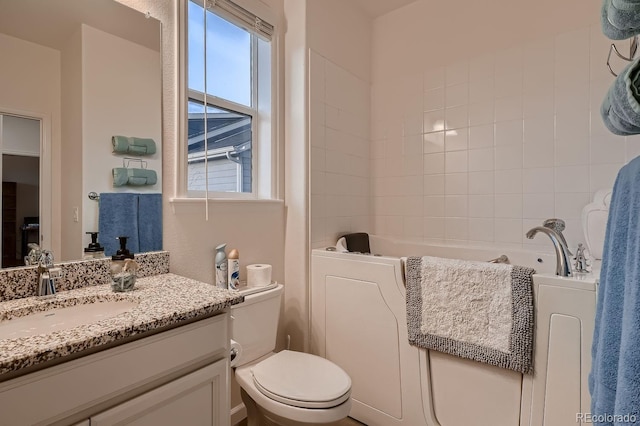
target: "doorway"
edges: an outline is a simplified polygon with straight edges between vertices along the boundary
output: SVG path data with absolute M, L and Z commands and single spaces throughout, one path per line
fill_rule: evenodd
M 2 242 L 1 247 L 2 268 L 19 266 L 24 265 L 24 258 L 28 253 L 28 243 L 40 244 L 40 170 L 41 120 L 17 115 L 0 114 L 0 148 L 2 152 L 1 173 L 2 177 L 1 200 L 2 198 L 1 221 Z

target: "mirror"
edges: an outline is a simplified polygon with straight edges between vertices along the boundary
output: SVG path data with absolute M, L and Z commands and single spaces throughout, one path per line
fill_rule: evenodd
M 3 65 L 0 69 L 0 148 L 2 152 L 4 201 L 20 188 L 24 189 L 30 198 L 12 217 L 10 211 L 3 215 L 2 252 L 3 266 L 13 266 L 12 246 L 19 263 L 25 243 L 39 241 L 42 247 L 52 249 L 58 262 L 83 258 L 83 249 L 92 239 L 85 233 L 99 231 L 99 202 L 89 198 L 89 193 L 160 193 L 162 188 L 161 57 L 161 23 L 114 0 L 0 0 L 0 55 Z M 112 136 L 154 139 L 156 150 L 153 154 L 113 153 Z M 12 138 L 2 137 L 2 124 L 18 120 L 34 123 L 39 132 L 33 149 L 33 139 L 18 137 L 18 151 L 7 143 Z M 130 180 L 126 186 L 114 186 L 113 169 L 127 170 L 134 167 L 155 171 L 156 179 L 144 184 Z M 16 167 L 22 172 L 19 180 L 14 176 Z M 5 232 L 5 218 L 13 218 Z M 26 177 L 27 164 L 33 173 Z M 27 195 L 16 195 L 15 199 L 24 199 Z

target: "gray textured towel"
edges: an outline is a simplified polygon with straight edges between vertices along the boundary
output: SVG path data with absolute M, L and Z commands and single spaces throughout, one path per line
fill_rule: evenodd
M 154 140 L 150 138 L 129 137 L 121 136 L 113 136 L 112 138 L 113 152 L 121 154 L 148 155 L 156 154 L 156 144 Z
M 618 135 L 629 135 L 640 134 L 640 104 L 638 101 L 640 98 L 640 60 L 636 60 L 627 66 L 618 76 L 614 81 L 602 103 L 600 112 L 604 123 L 611 132 Z
M 128 185 L 129 186 L 134 186 L 155 185 L 157 182 L 157 175 L 155 171 L 150 169 L 130 168 L 119 167 L 119 168 L 112 168 L 113 182 L 113 186 L 116 187 Z
M 534 319 L 532 279 L 533 269 L 518 266 L 494 264 L 427 257 L 410 257 L 407 261 L 407 292 L 406 296 L 409 343 L 415 346 L 442 352 L 527 374 L 533 374 L 533 347 Z
M 603 33 L 609 38 L 613 40 L 623 40 L 640 33 L 640 2 L 636 0 L 603 0 L 601 11 L 601 24 Z

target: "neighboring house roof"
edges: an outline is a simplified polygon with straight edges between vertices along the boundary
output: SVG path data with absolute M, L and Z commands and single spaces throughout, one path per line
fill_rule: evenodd
M 207 149 L 211 150 L 233 146 L 236 147 L 236 151 L 242 151 L 250 147 L 251 139 L 251 117 L 238 114 L 228 113 L 209 113 L 206 120 L 207 142 Z M 204 113 L 189 113 L 188 124 L 188 153 L 204 151 L 205 129 Z

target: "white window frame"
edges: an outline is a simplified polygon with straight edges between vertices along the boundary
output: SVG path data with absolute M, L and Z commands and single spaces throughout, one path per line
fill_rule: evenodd
M 277 182 L 278 174 L 278 143 L 277 138 L 279 121 L 277 111 L 277 93 L 278 35 L 275 31 L 270 41 L 270 67 L 269 71 L 270 109 L 264 114 L 265 118 L 261 118 L 259 99 L 259 82 L 261 78 L 257 35 L 250 31 L 252 39 L 251 48 L 251 72 L 252 108 L 212 95 L 206 95 L 206 105 L 243 114 L 251 117 L 252 145 L 252 192 L 219 192 L 209 191 L 208 195 L 203 191 L 188 191 L 188 103 L 190 99 L 204 104 L 204 93 L 188 89 L 187 76 L 188 2 L 193 0 L 182 0 L 179 5 L 180 23 L 179 39 L 180 71 L 179 87 L 181 92 L 179 109 L 180 113 L 180 131 L 181 135 L 177 159 L 178 163 L 176 178 L 176 198 L 189 199 L 258 199 L 276 199 L 278 188 Z M 263 16 L 271 22 L 276 20 L 255 0 L 232 0 L 250 12 L 254 5 L 259 10 L 256 16 Z M 217 15 L 235 25 L 239 24 L 221 14 Z M 264 131 L 261 120 L 268 121 L 268 131 Z M 201 6 L 204 0 L 198 0 Z

